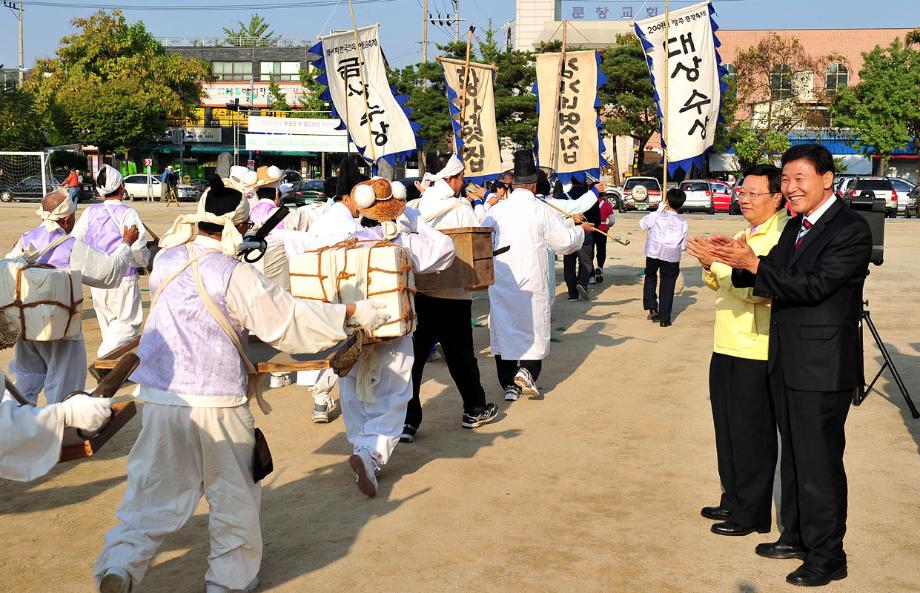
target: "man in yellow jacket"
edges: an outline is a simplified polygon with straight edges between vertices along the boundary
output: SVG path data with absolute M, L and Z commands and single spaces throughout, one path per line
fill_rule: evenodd
M 723 491 L 719 506 L 702 508 L 703 517 L 720 521 L 710 528 L 716 535 L 743 536 L 755 531 L 765 533 L 770 531 L 773 481 L 777 455 L 776 423 L 771 399 L 767 364 L 770 321 L 770 299 L 754 296 L 751 288 L 734 288 L 731 280 L 732 268 L 713 260 L 708 239 L 698 236 L 689 241 L 688 250 L 702 265 L 704 283 L 717 292 L 714 349 L 710 367 L 710 397 L 715 428 L 718 470 Z M 738 195 L 741 212 L 750 226 L 738 233 L 735 238 L 743 237 L 757 255 L 766 255 L 777 242 L 788 218 L 781 190 L 781 170 L 771 165 L 758 165 L 746 171 Z

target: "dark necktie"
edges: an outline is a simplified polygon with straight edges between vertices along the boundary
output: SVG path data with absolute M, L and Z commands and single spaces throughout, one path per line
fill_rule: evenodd
M 805 236 L 812 227 L 812 223 L 805 219 L 804 218 L 802 225 L 798 234 L 797 240 L 793 249 L 796 250 L 801 247 Z

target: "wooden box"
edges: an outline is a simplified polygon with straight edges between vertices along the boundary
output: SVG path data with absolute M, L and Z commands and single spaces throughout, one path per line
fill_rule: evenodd
M 111 421 L 95 436 L 90 439 L 84 440 L 78 433 L 76 429 L 66 428 L 63 436 L 60 462 L 71 461 L 90 457 L 96 454 L 106 442 L 119 432 L 136 413 L 136 407 L 134 401 L 129 401 L 112 405 L 113 416 Z
M 416 289 L 420 292 L 424 292 L 443 289 L 460 288 L 471 290 L 485 289 L 494 283 L 494 269 L 492 235 L 493 229 L 489 227 L 466 227 L 460 228 L 438 230 L 451 238 L 455 248 L 455 260 L 446 270 L 423 274 L 415 274 Z

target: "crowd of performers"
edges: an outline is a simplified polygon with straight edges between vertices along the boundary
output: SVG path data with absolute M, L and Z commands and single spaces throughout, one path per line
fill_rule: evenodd
M 250 406 L 253 399 L 267 414 L 262 382 L 243 347 L 250 333 L 282 352 L 316 353 L 340 344 L 358 329 L 373 331 L 390 320 L 379 302 L 364 300 L 345 305 L 293 298 L 289 291 L 290 257 L 339 244 L 348 239 L 385 240 L 408 250 L 414 274 L 446 270 L 455 258 L 453 242 L 442 230 L 481 226 L 493 228 L 495 280 L 489 291 L 489 337 L 504 400 L 539 397 L 537 382 L 549 349 L 556 255 L 563 256 L 570 299 L 587 299 L 588 283 L 599 278 L 586 254 L 597 224 L 614 224 L 600 186 L 559 186 L 554 197 L 546 172 L 536 167 L 530 150 L 514 154 L 514 167 L 487 190 L 466 186 L 463 163 L 454 154 L 418 184 L 420 197 L 406 203 L 406 188 L 397 182 L 359 176 L 354 160 L 346 159 L 336 178 L 326 182 L 330 201 L 298 208 L 268 235 L 266 255 L 254 266 L 237 258 L 244 233 L 268 220 L 279 206 L 277 167 L 232 168 L 227 178 L 212 177 L 194 213 L 179 216 L 162 238 L 150 278 L 151 307 L 144 322 L 137 273 L 149 263 L 147 232 L 136 211 L 122 202 L 125 187 L 119 171 L 104 165 L 95 181 L 103 202 L 90 206 L 75 223 L 75 205 L 65 192 L 48 194 L 37 211 L 42 225 L 22 235 L 9 257 L 29 253 L 41 263 L 79 272 L 91 291 L 102 334 L 101 357 L 140 337 L 134 396 L 144 403 L 142 427 L 127 460 L 127 491 L 93 570 L 101 593 L 127 593 L 139 585 L 165 536 L 183 527 L 204 495 L 209 505 L 210 552 L 205 582 L 208 593 L 254 590 L 261 562 L 260 476 L 255 475 L 259 434 Z M 783 160 L 802 170 L 780 191 L 780 170 L 756 169 L 745 179 L 741 206 L 750 227 L 735 237 L 690 238 L 676 217 L 682 201 L 679 190 L 642 226 L 650 231 L 646 252 L 670 264 L 669 252 L 687 248 L 703 265 L 705 283 L 718 292 L 716 335 L 710 382 L 722 494 L 719 506 L 703 508 L 703 515 L 720 521 L 712 530 L 726 536 L 769 530 L 776 422 L 782 435 L 783 534 L 778 542 L 757 547 L 762 556 L 807 560 L 790 578 L 794 584 L 823 584 L 847 574 L 842 546 L 847 488 L 842 463 L 845 393 L 857 363 L 837 366 L 821 381 L 821 360 L 774 364 L 776 333 L 784 331 L 783 356 L 797 356 L 794 330 L 769 324 L 771 296 L 775 320 L 786 321 L 840 297 L 841 287 L 861 288 L 867 231 L 826 197 L 834 167 L 825 150 L 800 151 Z M 473 344 L 470 290 L 453 288 L 415 294 L 415 334 L 365 345 L 358 363 L 342 378 L 329 371 L 297 374 L 296 383 L 312 389 L 315 422 L 329 422 L 339 404 L 352 453 L 348 460 L 358 489 L 368 497 L 377 494 L 379 475 L 399 442 L 414 442 L 423 423 L 419 389 L 430 352 L 437 341 L 462 401 L 461 427 L 472 430 L 497 419 L 497 406 L 486 397 Z M 48 471 L 57 460 L 64 426 L 96 430 L 109 418 L 109 399 L 65 395 L 85 389 L 87 355 L 82 335 L 73 340 L 16 343 L 11 370 L 23 395 L 34 404 L 43 388 L 48 406 L 34 409 L 6 401 L 0 407 L 0 477 L 28 481 Z M 812 358 L 835 337 L 831 314 L 812 323 L 813 336 L 796 335 Z M 821 267 L 824 245 L 843 240 L 829 233 L 817 244 L 819 233 L 837 223 L 850 259 L 829 271 Z M 811 227 L 816 272 L 791 269 Z M 655 244 L 668 234 L 651 232 L 658 223 L 683 230 L 666 251 Z M 806 220 L 792 231 L 782 207 L 784 193 Z M 775 256 L 775 244 L 792 249 L 792 255 Z M 288 383 L 283 373 L 270 379 L 275 387 Z M 820 285 L 812 281 L 817 273 L 833 276 Z M 338 382 L 340 404 L 330 395 Z

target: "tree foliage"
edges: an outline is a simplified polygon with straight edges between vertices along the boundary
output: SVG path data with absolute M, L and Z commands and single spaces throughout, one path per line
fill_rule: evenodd
M 860 83 L 854 87 L 845 89 L 838 94 L 832 106 L 833 116 L 837 124 L 852 130 L 858 146 L 865 154 L 879 154 L 885 161 L 894 151 L 905 148 L 908 143 L 920 139 L 920 52 L 896 39 L 885 49 L 878 47 L 867 53 L 863 53 L 864 65 L 860 73 Z M 887 166 L 883 163 L 883 171 Z
M 31 75 L 24 83 L 24 90 L 32 93 L 50 144 L 75 143 L 96 145 L 102 150 L 128 150 L 142 147 L 165 131 L 167 118 L 183 118 L 200 103 L 200 82 L 211 79 L 207 63 L 169 52 L 140 23 L 128 24 L 119 10 L 109 13 L 101 11 L 87 18 L 78 18 L 71 22 L 78 33 L 63 38 L 55 58 L 39 60 Z
M 741 172 L 757 164 L 774 164 L 791 145 L 786 133 L 776 130 L 755 129 L 747 122 L 740 122 L 733 128 L 733 143 Z
M 257 13 L 250 15 L 249 22 L 237 21 L 235 26 L 227 27 L 222 28 L 225 36 L 224 45 L 240 47 L 270 47 L 277 46 L 280 37 L 275 35 L 273 31 L 269 30 L 270 26 L 264 18 Z
M 301 69 L 299 73 L 300 82 L 304 90 L 301 100 L 302 109 L 306 112 L 306 117 L 317 119 L 327 119 L 331 118 L 330 105 L 325 101 L 321 99 L 321 95 L 325 87 L 316 80 L 319 74 L 318 70 L 312 67 L 307 69 Z
M 32 95 L 24 91 L 14 88 L 0 92 L 0 150 L 11 151 L 27 151 L 41 149 L 45 143 L 40 127 L 38 115 L 35 109 Z

